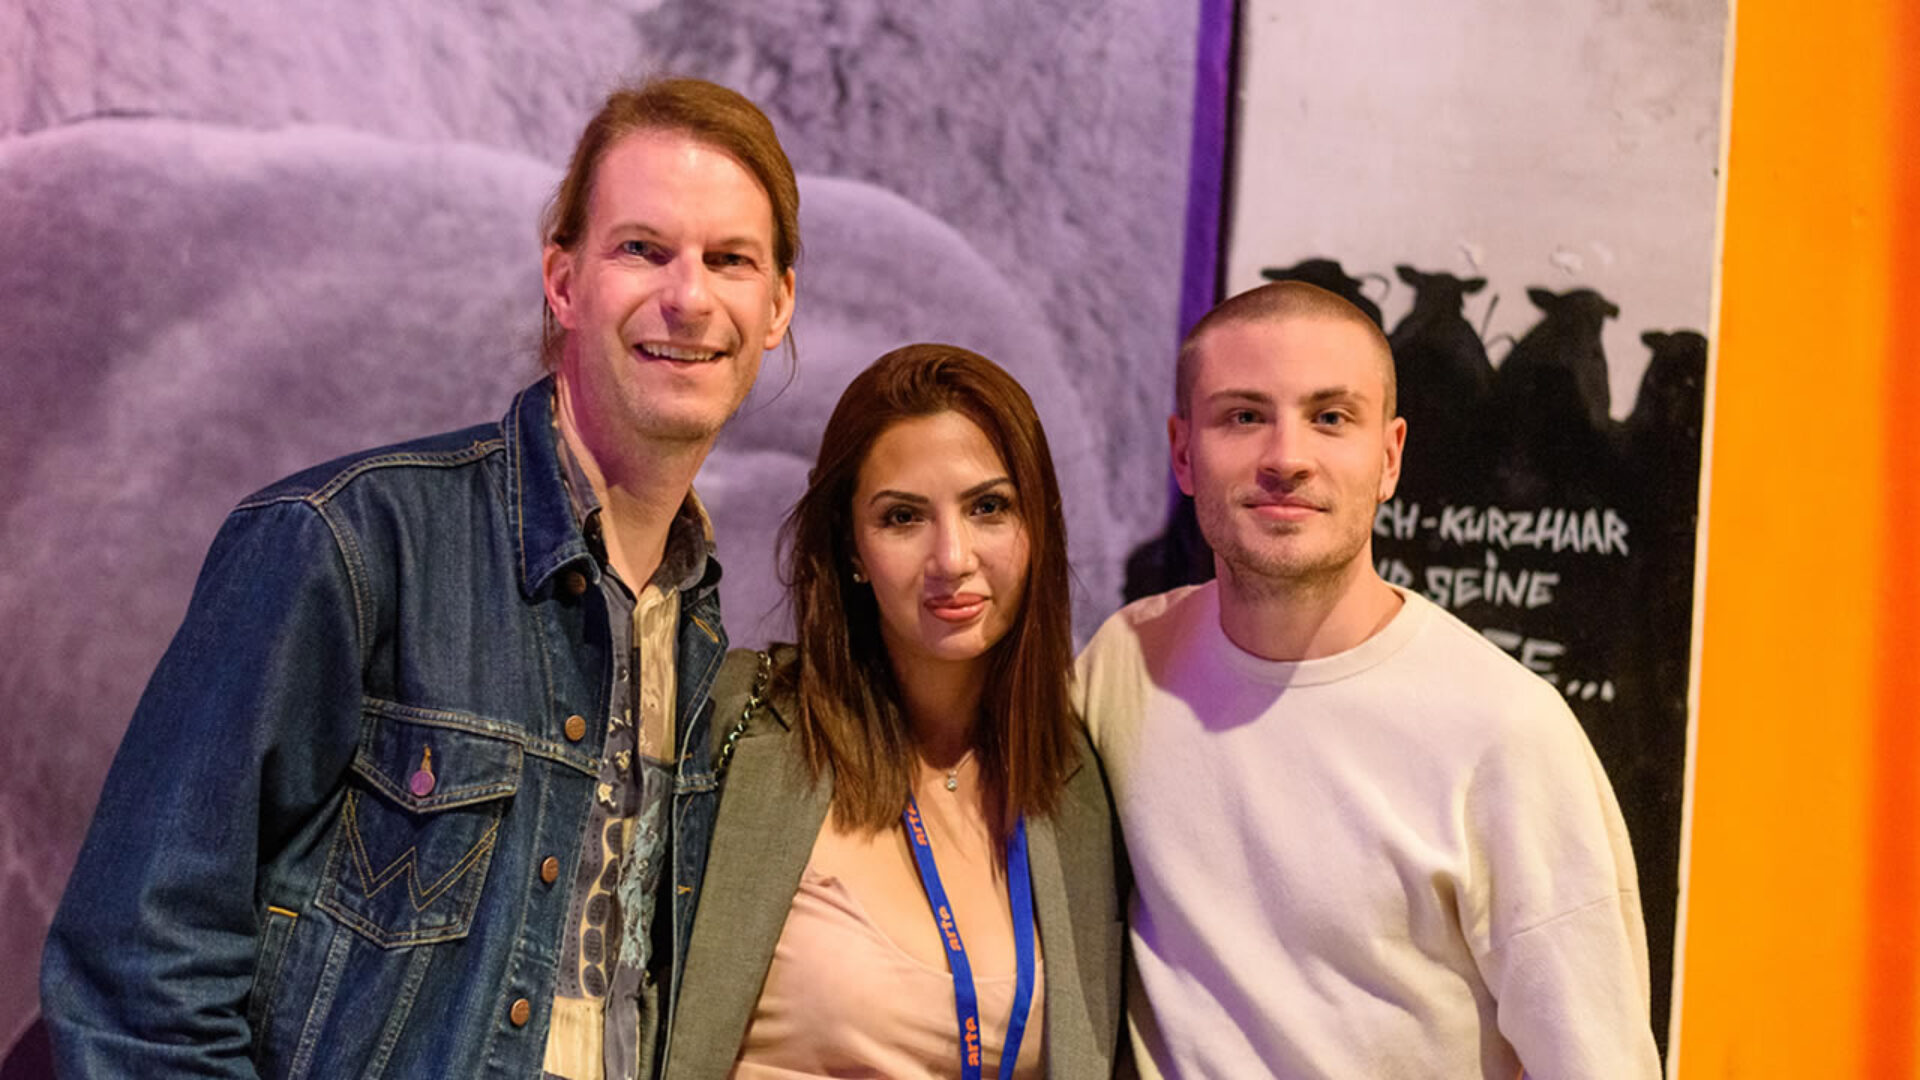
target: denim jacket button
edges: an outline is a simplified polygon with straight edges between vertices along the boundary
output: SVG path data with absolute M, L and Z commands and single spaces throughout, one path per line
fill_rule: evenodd
M 576 714 L 568 717 L 564 725 L 564 734 L 569 741 L 578 742 L 583 738 L 586 732 L 586 722 L 582 716 Z
M 559 874 L 559 863 L 556 857 L 548 856 L 540 863 L 539 875 L 542 882 L 549 885 L 556 881 Z
M 563 577 L 562 586 L 565 592 L 571 597 L 580 597 L 587 589 L 587 580 L 584 574 L 578 571 L 567 571 Z
M 520 998 L 513 1002 L 510 1008 L 509 1018 L 514 1027 L 524 1027 L 528 1022 L 531 1016 L 531 1006 L 529 1000 L 525 998 Z

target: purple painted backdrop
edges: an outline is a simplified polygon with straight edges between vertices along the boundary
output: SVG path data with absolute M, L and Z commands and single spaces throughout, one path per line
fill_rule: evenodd
M 0 496 L 0 700 L 9 703 L 0 756 L 0 1048 L 33 1016 L 39 945 L 132 704 L 181 615 L 201 555 L 227 506 L 282 473 L 340 452 L 492 417 L 536 370 L 538 212 L 580 123 L 612 81 L 661 69 L 704 75 L 744 90 L 768 108 L 804 178 L 799 359 L 790 387 L 779 359 L 702 476 L 728 561 L 728 626 L 746 642 L 773 635 L 770 527 L 797 489 L 826 409 L 854 370 L 905 340 L 942 338 L 977 348 L 1014 369 L 1034 394 L 1062 462 L 1083 632 L 1118 603 L 1121 553 L 1157 528 L 1163 497 L 1164 368 L 1178 325 L 1197 15 L 1188 0 L 1070 0 L 1041 6 L 898 6 L 871 0 L 554 0 L 460 7 L 344 2 L 327 8 L 247 0 L 24 0 L 1 16 L 0 119 Z

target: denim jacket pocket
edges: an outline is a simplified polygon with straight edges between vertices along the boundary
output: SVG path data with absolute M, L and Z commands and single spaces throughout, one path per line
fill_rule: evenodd
M 518 788 L 524 751 L 518 742 L 486 732 L 487 722 L 459 714 L 370 701 L 366 707 L 361 740 L 342 802 L 317 905 L 384 949 L 459 939 L 468 933 L 490 865 L 504 808 Z

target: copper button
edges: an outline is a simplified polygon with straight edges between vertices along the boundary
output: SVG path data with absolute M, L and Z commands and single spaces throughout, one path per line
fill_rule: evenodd
M 515 1027 L 524 1027 L 531 1017 L 531 1004 L 526 998 L 516 1000 L 511 1006 L 509 1016 L 510 1020 Z
M 556 857 L 549 856 L 542 861 L 539 872 L 542 882 L 550 885 L 556 881 L 559 873 L 559 864 Z
M 586 722 L 582 716 L 576 714 L 568 717 L 564 726 L 564 732 L 567 739 L 574 742 L 580 741 L 586 733 Z
M 587 580 L 584 574 L 578 571 L 568 571 L 563 577 L 563 587 L 568 595 L 577 597 L 583 594 L 587 587 Z

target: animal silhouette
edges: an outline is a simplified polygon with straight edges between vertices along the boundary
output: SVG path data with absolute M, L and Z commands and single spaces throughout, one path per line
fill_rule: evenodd
M 1605 430 L 1611 409 L 1608 370 L 1601 336 L 1605 320 L 1619 316 L 1619 308 L 1595 290 L 1581 288 L 1558 294 L 1543 288 L 1528 288 L 1528 296 L 1545 315 L 1516 344 L 1503 361 L 1496 379 L 1496 392 L 1502 382 L 1513 385 L 1532 381 L 1536 368 L 1560 368 L 1571 374 L 1594 430 Z
M 1653 353 L 1639 387 L 1633 410 L 1625 422 L 1625 453 L 1629 472 L 1639 478 L 1640 495 L 1650 520 L 1647 527 L 1678 530 L 1691 538 L 1697 509 L 1708 339 L 1691 330 L 1668 332 L 1648 330 L 1640 337 Z
M 1408 451 L 1403 468 L 1402 491 L 1414 498 L 1426 493 L 1433 485 L 1476 474 L 1471 452 L 1481 410 L 1493 383 L 1494 371 L 1481 338 L 1463 315 L 1465 297 L 1485 288 L 1485 278 L 1462 279 L 1443 272 L 1423 272 L 1403 263 L 1395 268 L 1399 278 L 1415 289 L 1413 305 L 1389 336 L 1397 374 L 1399 412 L 1408 422 Z

